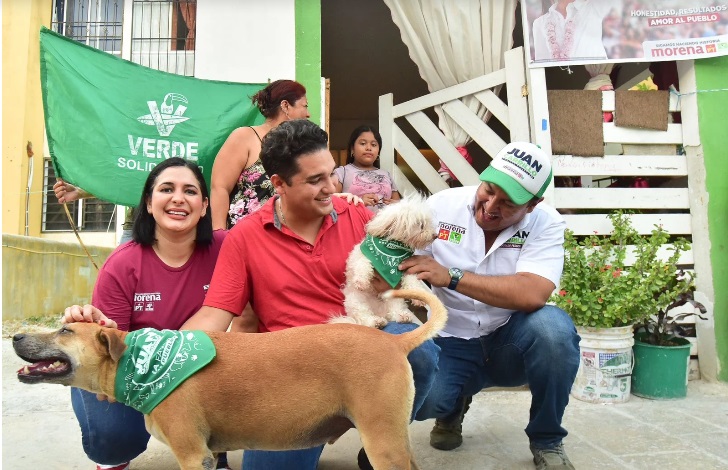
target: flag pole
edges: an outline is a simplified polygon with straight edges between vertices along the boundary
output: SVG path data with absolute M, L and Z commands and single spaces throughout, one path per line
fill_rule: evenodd
M 62 204 L 70 224 L 77 239 L 89 259 L 98 272 L 99 268 L 80 237 L 77 228 L 69 211 L 67 207 L 67 202 Z

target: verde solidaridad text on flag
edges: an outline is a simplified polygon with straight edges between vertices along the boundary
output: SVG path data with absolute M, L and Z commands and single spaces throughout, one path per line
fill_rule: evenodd
M 87 46 L 42 27 L 40 34 L 41 81 L 47 135 L 50 154 L 57 176 L 107 201 L 127 206 L 137 206 L 147 174 L 161 160 L 175 156 L 194 161 L 200 166 L 209 186 L 214 158 L 227 137 L 237 127 L 262 123 L 264 119 L 249 98 L 265 84 L 246 84 L 198 79 L 150 69 Z

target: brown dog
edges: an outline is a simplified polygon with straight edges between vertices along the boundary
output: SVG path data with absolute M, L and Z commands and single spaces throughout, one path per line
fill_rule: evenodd
M 395 336 L 372 328 L 346 324 L 331 324 L 299 327 L 271 333 L 255 334 L 209 332 L 218 353 L 210 364 L 185 381 L 144 418 L 149 433 L 170 446 L 182 469 L 214 469 L 218 452 L 242 449 L 280 450 L 308 448 L 334 441 L 353 426 L 357 428 L 370 461 L 376 469 L 416 469 L 410 446 L 408 430 L 414 395 L 412 372 L 407 357 L 408 353 L 438 332 L 446 323 L 447 313 L 443 304 L 429 291 L 399 290 L 386 293 L 394 297 L 421 300 L 431 307 L 431 319 L 415 330 Z M 25 383 L 57 383 L 113 396 L 118 362 L 126 348 L 124 332 L 88 323 L 71 323 L 54 332 L 42 334 L 17 334 L 12 338 L 16 355 L 33 364 L 18 371 L 18 379 Z M 219 377 L 227 377 L 224 387 L 220 385 Z

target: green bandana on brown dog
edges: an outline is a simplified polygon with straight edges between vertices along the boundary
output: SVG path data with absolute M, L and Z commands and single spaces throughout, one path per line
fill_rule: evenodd
M 119 362 L 115 383 L 115 396 L 117 400 L 145 414 L 149 414 L 164 398 L 189 377 L 212 361 L 216 354 L 215 346 L 209 336 L 201 331 L 156 330 L 150 327 L 127 333 L 125 340 L 127 347 Z
M 402 277 L 403 273 L 398 269 L 398 265 L 404 260 L 412 256 L 414 251 L 400 242 L 367 235 L 360 246 L 361 250 L 364 255 L 372 264 L 374 268 L 389 285 L 394 288 L 398 285 Z

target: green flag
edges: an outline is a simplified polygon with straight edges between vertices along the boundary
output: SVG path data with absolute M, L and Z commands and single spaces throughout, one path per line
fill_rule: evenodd
M 145 180 L 150 170 L 163 159 L 178 156 L 198 163 L 209 185 L 214 158 L 227 137 L 237 127 L 262 123 L 264 119 L 249 98 L 265 84 L 245 84 L 197 79 L 154 70 L 118 58 L 42 28 L 40 34 L 41 84 L 49 149 L 56 175 L 106 201 L 128 206 L 137 206 Z

